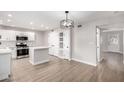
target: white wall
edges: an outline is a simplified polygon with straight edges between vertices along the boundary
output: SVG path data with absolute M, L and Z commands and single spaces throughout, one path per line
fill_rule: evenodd
M 95 65 L 97 64 L 96 55 L 96 26 L 110 24 L 123 24 L 124 22 L 124 16 L 120 16 L 116 15 L 117 16 L 108 17 L 107 19 L 107 17 L 102 19 L 96 20 L 93 21 L 86 24 L 82 24 L 82 28 L 78 29 L 79 28 L 75 28 L 72 34 L 72 58 L 78 61 L 84 62 L 88 64 Z
M 35 32 L 35 42 L 34 46 L 42 46 L 44 41 L 42 40 L 44 40 L 43 37 L 43 32 Z
M 95 40 L 96 42 L 96 37 L 95 26 L 94 26 L 91 24 L 86 24 L 88 25 L 83 25 L 82 29 L 74 29 L 74 32 L 72 34 L 72 58 L 77 61 L 83 62 L 88 64 L 95 65 L 96 63 L 96 44 Z
M 44 46 L 48 46 L 48 37 L 49 31 L 44 31 L 43 34 L 43 44 Z
M 46 31 L 37 32 L 39 31 L 35 32 L 35 41 L 33 46 L 48 46 L 48 32 Z
M 48 32 L 44 31 L 45 32 L 35 32 L 36 36 L 35 46 L 48 46 Z

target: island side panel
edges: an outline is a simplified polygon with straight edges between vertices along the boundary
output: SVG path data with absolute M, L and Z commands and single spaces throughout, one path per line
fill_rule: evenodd
M 49 57 L 48 52 L 49 48 L 45 48 L 36 47 L 32 48 L 30 52 L 31 52 L 30 55 L 31 53 L 30 58 L 30 63 L 34 65 L 37 65 L 42 63 L 49 62 Z

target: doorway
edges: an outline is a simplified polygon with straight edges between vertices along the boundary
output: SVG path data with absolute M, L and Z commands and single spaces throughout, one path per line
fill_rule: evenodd
M 124 32 L 123 34 L 123 29 L 119 28 L 121 29 L 109 28 L 103 28 L 105 29 L 98 27 L 96 30 L 97 50 L 96 48 L 97 52 L 97 71 L 98 81 L 109 81 L 110 83 L 110 80 L 114 82 L 115 81 L 123 81 L 124 79 L 124 71 L 123 54 L 124 53 L 123 50 L 124 50 L 123 47 L 124 38 L 123 36 Z
M 97 52 L 97 63 L 101 62 L 104 58 L 105 60 L 104 53 L 109 52 L 114 53 L 118 53 L 122 55 L 123 55 L 123 38 L 124 40 L 123 36 L 124 32 L 123 34 L 123 30 L 117 29 L 119 30 L 115 29 L 117 30 L 105 30 L 98 27 L 96 29 L 96 39 L 97 43 L 96 41 L 97 50 L 96 48 Z

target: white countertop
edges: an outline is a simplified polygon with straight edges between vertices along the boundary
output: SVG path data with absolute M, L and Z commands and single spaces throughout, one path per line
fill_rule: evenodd
M 11 53 L 11 50 L 7 48 L 2 48 L 4 49 L 0 48 L 0 54 L 6 54 Z
M 35 50 L 38 49 L 49 49 L 49 47 L 43 46 L 40 46 L 36 47 L 30 47 L 30 48 Z

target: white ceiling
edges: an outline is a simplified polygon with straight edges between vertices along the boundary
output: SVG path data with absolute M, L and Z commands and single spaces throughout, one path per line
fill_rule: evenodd
M 46 30 L 57 28 L 59 28 L 59 24 L 60 20 L 65 19 L 65 15 L 64 11 L 0 11 L 0 24 L 11 26 L 27 28 L 31 29 L 35 29 L 43 31 Z M 73 20 L 74 20 L 76 26 L 78 24 L 83 24 L 92 20 L 93 20 L 104 17 L 116 15 L 114 14 L 124 14 L 124 12 L 115 12 L 109 11 L 111 12 L 103 11 L 104 12 L 100 11 L 70 11 L 69 14 L 69 18 Z

